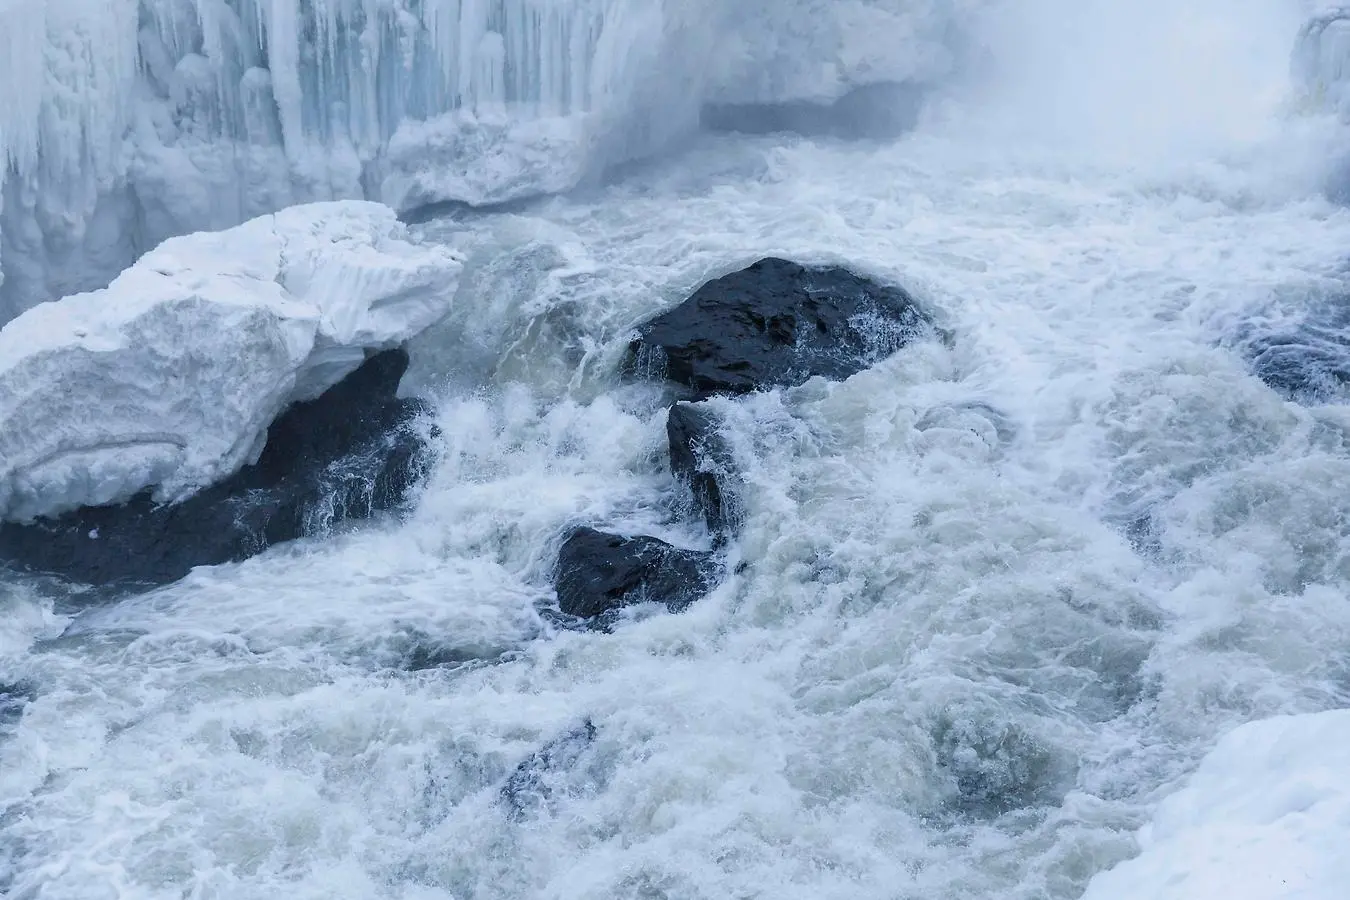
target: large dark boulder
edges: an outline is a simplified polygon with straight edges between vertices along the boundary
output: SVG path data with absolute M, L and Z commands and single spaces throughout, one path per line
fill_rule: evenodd
M 718 573 L 713 554 L 703 551 L 680 549 L 650 536 L 625 537 L 583 527 L 573 531 L 562 546 L 555 571 L 555 585 L 561 610 L 568 615 L 583 618 L 594 618 L 632 604 L 648 601 L 664 602 L 672 612 L 678 612 L 707 592 L 714 585 Z
M 839 267 L 807 267 L 783 259 L 766 258 L 740 271 L 707 282 L 683 303 L 640 326 L 629 350 L 629 368 L 636 371 L 663 371 L 666 378 L 692 390 L 699 399 L 718 394 L 737 395 L 768 388 L 800 384 L 815 375 L 841 380 L 874 364 L 915 339 L 933 333 L 933 328 L 911 296 L 898 286 L 880 284 Z
M 0 523 L 0 559 L 22 569 L 58 575 L 88 584 L 164 584 L 179 579 L 194 567 L 245 559 L 272 545 L 324 531 L 337 521 L 366 518 L 401 505 L 426 471 L 430 451 L 414 420 L 428 411 L 421 401 L 395 398 L 396 390 L 409 361 L 404 350 L 391 350 L 375 355 L 318 399 L 291 405 L 271 426 L 258 462 L 175 504 L 156 503 L 147 491 L 119 505 L 82 508 L 55 518 L 41 518 L 29 523 Z
M 710 531 L 721 537 L 733 528 L 738 517 L 732 492 L 723 484 L 732 478 L 734 460 L 727 444 L 720 434 L 717 417 L 702 405 L 681 402 L 673 405 L 668 411 L 667 430 L 671 470 L 674 476 L 690 488 L 695 511 L 705 520 Z

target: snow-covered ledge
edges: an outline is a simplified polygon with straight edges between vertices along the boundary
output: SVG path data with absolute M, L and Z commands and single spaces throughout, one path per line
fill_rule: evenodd
M 121 501 L 150 486 L 164 500 L 176 499 L 227 476 L 257 457 L 271 422 L 288 403 L 317 396 L 359 365 L 368 350 L 396 346 L 442 317 L 452 303 L 462 263 L 448 248 L 413 244 L 392 209 L 377 203 L 346 201 L 293 207 L 221 232 L 192 234 L 166 241 L 120 275 L 108 288 L 38 305 L 0 328 L 0 519 L 18 520 Z
M 1217 897 L 1229 900 L 1339 900 L 1350 893 L 1350 781 L 1350 709 L 1322 713 L 1279 717 L 1243 725 L 1223 738 L 1182 789 L 1162 802 L 1151 823 L 1140 832 L 1141 854 L 1092 880 L 1083 900 L 1197 900 Z

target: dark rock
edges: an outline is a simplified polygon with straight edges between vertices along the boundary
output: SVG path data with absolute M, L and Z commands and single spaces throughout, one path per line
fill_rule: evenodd
M 246 559 L 272 545 L 324 531 L 334 522 L 366 518 L 401 505 L 426 471 L 430 450 L 412 422 L 427 411 L 422 402 L 394 397 L 409 360 L 405 350 L 391 350 L 371 356 L 364 364 L 316 400 L 292 404 L 269 428 L 267 442 L 257 463 L 175 504 L 156 504 L 148 491 L 115 506 L 88 507 L 30 523 L 0 523 L 0 557 L 23 569 L 54 574 L 90 584 L 165 584 L 185 576 L 193 567 Z
M 701 111 L 701 124 L 705 130 L 748 134 L 793 133 L 809 137 L 833 137 L 845 139 L 894 139 L 916 127 L 923 100 L 923 91 L 911 85 L 896 83 L 880 83 L 856 88 L 832 102 L 801 101 L 777 104 L 737 104 L 705 105 Z
M 588 720 L 582 725 L 563 734 L 547 743 L 520 763 L 506 781 L 500 792 L 501 800 L 511 818 L 518 821 L 538 813 L 551 805 L 558 788 L 557 782 L 576 766 L 596 737 L 596 727 Z
M 563 544 L 555 571 L 555 585 L 562 611 L 571 616 L 593 618 L 629 605 L 646 601 L 664 602 L 672 612 L 680 611 L 709 590 L 715 582 L 718 570 L 710 552 L 678 549 L 663 541 L 648 536 L 624 537 L 584 527 L 574 531 Z
M 786 260 L 769 258 L 703 285 L 687 301 L 638 327 L 639 337 L 630 345 L 629 368 L 639 371 L 662 369 L 669 380 L 692 389 L 700 399 L 719 393 L 738 395 L 769 387 L 798 385 L 814 375 L 840 380 L 869 367 L 913 340 L 935 331 L 907 292 L 898 287 L 879 284 L 838 267 L 809 268 Z
M 734 469 L 730 449 L 719 433 L 716 417 L 700 405 L 680 402 L 673 405 L 668 412 L 667 429 L 672 474 L 690 487 L 696 512 L 706 520 L 710 532 L 720 535 L 733 528 L 737 516 L 732 495 L 722 485 Z

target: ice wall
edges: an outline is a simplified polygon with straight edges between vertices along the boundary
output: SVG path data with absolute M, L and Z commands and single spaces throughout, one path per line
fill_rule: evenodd
M 955 23 L 988 0 L 0 0 L 0 157 L 6 164 L 0 219 L 0 322 L 42 299 L 99 286 L 146 249 L 176 233 L 230 225 L 295 202 L 366 197 L 406 208 L 440 200 L 487 203 L 564 188 L 611 163 L 649 153 L 694 126 L 702 103 L 827 99 L 858 85 L 883 80 L 933 80 L 951 69 L 950 39 Z

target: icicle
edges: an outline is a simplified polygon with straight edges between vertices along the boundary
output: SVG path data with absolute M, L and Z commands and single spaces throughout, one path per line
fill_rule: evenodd
M 45 83 L 44 49 L 46 45 L 46 2 L 10 2 L 0 6 L 0 87 L 0 171 L 12 167 L 22 172 L 31 171 L 35 166 L 38 147 L 38 124 Z
M 272 78 L 272 91 L 277 106 L 284 144 L 292 157 L 301 151 L 303 143 L 303 110 L 304 98 L 301 86 L 300 69 L 300 31 L 298 3 L 294 0 L 271 0 L 267 4 L 266 24 L 268 63 Z

